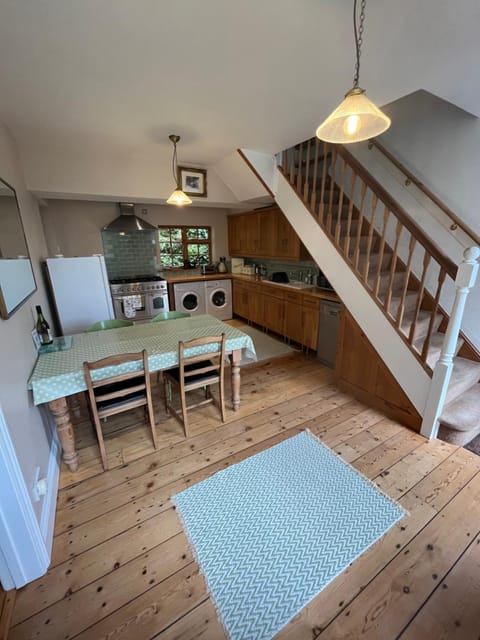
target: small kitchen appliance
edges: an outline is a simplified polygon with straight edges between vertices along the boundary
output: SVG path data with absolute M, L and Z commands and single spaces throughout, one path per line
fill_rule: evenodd
M 219 263 L 217 267 L 218 274 L 219 273 L 226 273 L 227 271 L 227 267 L 225 261 L 226 261 L 226 257 L 220 257 L 219 259 Z

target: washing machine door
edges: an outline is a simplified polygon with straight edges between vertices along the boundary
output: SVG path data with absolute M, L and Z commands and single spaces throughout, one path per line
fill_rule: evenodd
M 200 305 L 200 299 L 198 294 L 194 292 L 190 291 L 183 294 L 181 300 L 181 304 L 184 311 L 190 312 L 194 312 L 198 310 Z
M 210 302 L 212 306 L 216 308 L 221 309 L 225 307 L 227 303 L 227 298 L 225 290 L 221 289 L 215 289 L 210 295 Z

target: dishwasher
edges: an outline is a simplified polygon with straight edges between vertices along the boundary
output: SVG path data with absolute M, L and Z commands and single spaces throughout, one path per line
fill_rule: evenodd
M 341 304 L 328 300 L 322 300 L 320 304 L 320 310 L 317 357 L 322 363 L 334 369 L 337 349 L 337 342 L 339 329 L 341 309 Z

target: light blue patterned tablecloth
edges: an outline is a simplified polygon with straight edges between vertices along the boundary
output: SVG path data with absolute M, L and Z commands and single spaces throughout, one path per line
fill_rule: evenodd
M 251 337 L 237 329 L 209 315 L 198 315 L 192 317 L 152 323 L 139 324 L 129 327 L 74 335 L 72 348 L 67 351 L 40 354 L 28 383 L 28 388 L 33 391 L 33 400 L 36 405 L 87 390 L 83 370 L 83 362 L 88 361 L 95 361 L 108 356 L 147 350 L 150 372 L 169 368 L 178 364 L 178 342 L 204 336 L 226 334 L 226 348 L 228 352 L 242 348 L 242 356 L 256 360 L 255 349 Z M 120 366 L 101 369 L 93 373 L 92 377 L 99 380 L 115 373 L 141 369 L 141 361 Z M 191 351 L 191 355 L 209 352 L 207 347 L 201 347 Z

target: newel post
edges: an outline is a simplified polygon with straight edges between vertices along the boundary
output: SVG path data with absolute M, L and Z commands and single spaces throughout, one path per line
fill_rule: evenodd
M 472 247 L 464 251 L 464 259 L 459 265 L 455 281 L 456 291 L 455 297 L 442 348 L 441 354 L 435 366 L 428 396 L 420 433 L 430 439 L 436 438 L 438 431 L 438 420 L 443 410 L 453 367 L 453 360 L 463 317 L 466 300 L 469 293 L 475 283 L 479 267 L 478 260 L 480 253 L 480 247 Z

